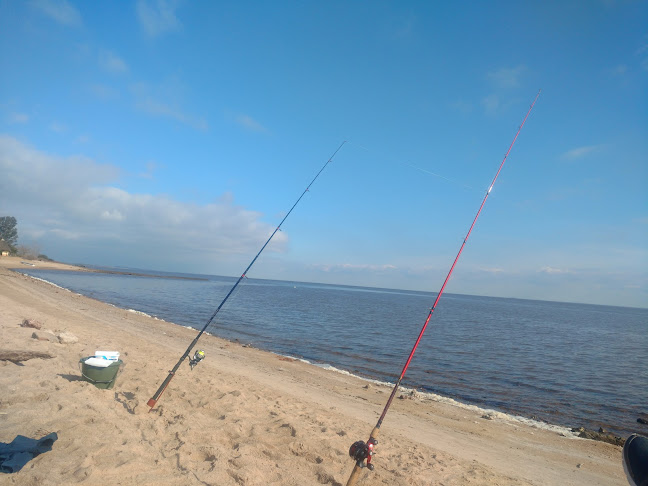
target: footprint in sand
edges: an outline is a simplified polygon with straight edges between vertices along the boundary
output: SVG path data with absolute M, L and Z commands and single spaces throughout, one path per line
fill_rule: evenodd
M 114 399 L 119 403 L 121 403 L 126 411 L 131 414 L 135 414 L 135 411 L 139 404 L 139 400 L 135 399 L 135 394 L 131 392 L 116 392 L 114 395 Z
M 333 476 L 326 472 L 322 470 L 321 470 L 316 473 L 316 477 L 319 484 L 329 484 L 333 486 L 344 486 L 339 482 L 334 479 Z
M 297 433 L 296 429 L 290 424 L 286 423 L 285 423 L 280 426 L 280 431 L 289 432 L 292 437 L 296 437 Z
M 322 457 L 311 452 L 308 446 L 302 442 L 292 442 L 289 447 L 290 451 L 296 456 L 305 458 L 309 462 L 317 464 L 320 464 L 325 461 Z
M 89 467 L 83 467 L 79 468 L 73 473 L 73 477 L 79 481 L 82 481 L 86 479 L 92 472 L 92 467 L 88 466 Z

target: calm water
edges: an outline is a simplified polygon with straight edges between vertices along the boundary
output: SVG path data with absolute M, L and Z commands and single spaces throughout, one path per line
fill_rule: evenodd
M 624 437 L 633 432 L 648 433 L 648 426 L 635 422 L 641 413 L 648 413 L 648 309 L 642 309 L 444 294 L 404 380 L 406 386 L 420 387 L 464 402 L 566 426 L 603 427 Z M 430 293 L 247 279 L 225 305 L 208 331 L 219 336 L 278 353 L 301 357 L 317 363 L 326 363 L 362 376 L 392 382 L 397 378 L 435 297 Z M 179 324 L 201 329 L 236 280 L 232 278 L 208 276 L 206 280 L 182 280 L 41 270 L 22 270 L 76 292 L 125 308 L 137 310 Z

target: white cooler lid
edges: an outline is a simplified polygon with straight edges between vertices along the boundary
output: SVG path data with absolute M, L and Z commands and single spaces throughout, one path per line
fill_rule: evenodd
M 91 366 L 100 367 L 107 367 L 114 363 L 113 362 L 113 361 L 102 358 L 96 357 L 90 357 L 85 360 L 84 363 Z

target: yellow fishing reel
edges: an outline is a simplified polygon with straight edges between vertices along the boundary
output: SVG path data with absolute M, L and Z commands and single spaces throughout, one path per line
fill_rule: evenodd
M 205 358 L 205 352 L 202 350 L 197 350 L 194 354 L 194 356 L 190 359 L 189 363 L 192 370 L 197 364 Z

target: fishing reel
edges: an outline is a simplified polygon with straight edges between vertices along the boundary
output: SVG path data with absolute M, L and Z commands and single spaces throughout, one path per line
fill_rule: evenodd
M 374 466 L 371 462 L 372 457 L 375 453 L 374 448 L 378 442 L 375 438 L 370 438 L 366 443 L 363 441 L 358 441 L 352 444 L 349 450 L 349 455 L 355 460 L 358 467 L 362 468 L 367 467 L 370 471 L 374 471 Z
M 205 352 L 201 350 L 197 350 L 194 354 L 194 356 L 190 359 L 189 363 L 191 368 L 191 370 L 201 361 L 205 358 Z

